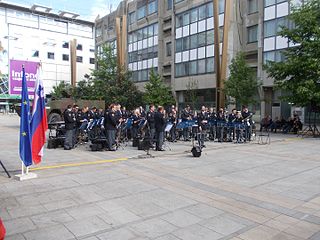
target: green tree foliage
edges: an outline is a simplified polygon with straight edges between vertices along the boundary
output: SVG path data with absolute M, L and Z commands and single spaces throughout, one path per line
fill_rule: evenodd
M 185 98 L 186 96 L 186 102 L 190 102 L 191 104 L 192 109 L 195 109 L 196 107 L 196 103 L 198 99 L 198 81 L 192 80 L 190 81 L 189 81 L 186 87 L 187 87 L 186 93 Z
M 150 73 L 150 80 L 145 86 L 145 91 L 146 89 L 144 96 L 145 103 L 150 104 L 152 104 L 166 106 L 170 104 L 174 104 L 175 102 L 172 92 L 170 87 L 166 86 L 162 79 L 160 75 L 158 74 L 152 69 Z
M 68 98 L 72 96 L 72 94 L 73 90 L 71 85 L 70 84 L 63 81 L 62 80 L 59 84 L 53 87 L 53 91 L 51 93 L 53 98 L 58 99 L 64 98 Z
M 313 103 L 320 105 L 320 0 L 310 0 L 300 7 L 293 7 L 293 11 L 289 16 L 290 27 L 283 26 L 281 31 L 279 33 L 282 37 L 286 37 L 294 47 L 283 50 L 285 61 L 281 62 L 268 62 L 266 65 L 266 70 L 269 76 L 275 79 L 276 88 L 280 88 L 284 94 L 283 99 L 299 106 L 306 106 Z
M 244 53 L 240 52 L 232 59 L 231 64 L 229 67 L 230 71 L 230 75 L 229 79 L 225 83 L 225 91 L 226 95 L 230 96 L 236 99 L 237 106 L 243 105 L 247 105 L 255 102 L 255 97 L 258 92 L 258 87 L 259 89 L 260 84 L 257 80 L 256 75 L 251 67 L 246 63 Z

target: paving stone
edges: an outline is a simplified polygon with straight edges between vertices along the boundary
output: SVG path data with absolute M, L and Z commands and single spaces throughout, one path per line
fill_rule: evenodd
M 85 236 L 91 234 L 98 233 L 103 230 L 107 230 L 111 228 L 111 226 L 105 222 L 100 218 L 96 216 L 88 218 L 79 220 L 75 220 L 71 222 L 65 223 L 65 226 L 77 237 Z
M 123 229 L 119 229 L 112 231 L 97 235 L 98 239 L 103 240 L 131 240 L 137 237 L 133 232 L 128 229 L 124 228 Z
M 223 237 L 223 235 L 197 224 L 195 225 L 180 229 L 172 233 L 172 234 L 180 239 L 187 240 L 214 240 L 219 239 Z
M 176 227 L 169 223 L 163 220 L 158 218 L 159 219 L 154 218 L 154 219 L 147 220 L 143 222 L 131 225 L 130 228 L 131 229 L 134 231 L 150 238 L 154 238 L 170 233 L 176 229 L 178 229 Z
M 185 208 L 185 212 L 186 211 L 195 215 L 201 218 L 206 219 L 219 215 L 225 212 L 221 210 L 213 207 L 211 207 L 205 204 L 198 204 L 196 205 L 195 205 Z
M 56 210 L 58 211 L 49 212 L 45 214 L 43 214 L 31 216 L 31 220 L 36 224 L 38 228 L 41 228 L 54 225 L 56 224 L 60 224 L 72 221 L 74 220 L 68 213 L 63 210 Z M 80 212 L 82 212 L 78 210 L 80 209 L 77 210 Z
M 47 212 L 47 211 L 44 207 L 40 205 L 32 206 L 24 205 L 26 206 L 12 207 L 8 207 L 7 210 L 9 214 L 12 218 L 16 218 L 20 217 L 31 216 L 37 214 L 39 214 Z
M 25 233 L 24 234 L 25 239 L 28 240 L 58 240 L 56 239 L 63 240 L 67 240 L 74 239 L 74 235 L 67 229 L 62 225 L 54 225 L 56 226 L 51 226 L 46 228 L 42 228 Z
M 178 211 L 171 212 L 160 217 L 162 219 L 178 227 L 184 227 L 188 226 L 193 225 L 201 221 L 202 219 L 183 210 L 176 210 Z
M 169 235 L 165 235 L 155 239 L 156 240 L 182 240 L 178 238 L 171 234 L 167 234 Z
M 62 200 L 48 203 L 43 205 L 48 211 L 51 211 L 63 209 L 76 206 L 79 204 L 74 200 L 72 199 L 65 199 L 67 200 Z
M 260 225 L 260 226 L 253 228 L 239 235 L 238 237 L 244 240 L 255 240 L 259 239 L 260 240 L 269 240 L 280 233 L 280 231 L 276 229 L 271 228 L 266 226 Z
M 82 205 L 71 208 L 69 208 L 65 210 L 69 215 L 75 219 L 81 219 L 89 217 L 98 215 L 103 213 L 105 211 L 99 207 L 93 204 L 84 204 L 86 205 Z M 82 210 L 80 211 L 79 212 L 79 207 Z
M 16 235 L 6 236 L 5 240 L 25 240 L 24 236 L 21 234 L 14 234 Z
M 36 229 L 36 227 L 32 221 L 28 218 L 16 218 L 18 219 L 14 219 L 6 221 L 4 223 L 7 233 L 8 236 L 20 233 L 28 232 L 27 231 Z

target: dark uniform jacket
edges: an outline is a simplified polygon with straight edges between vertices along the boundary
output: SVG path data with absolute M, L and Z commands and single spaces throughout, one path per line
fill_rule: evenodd
M 154 129 L 155 127 L 155 112 L 153 112 L 149 111 L 147 114 L 147 121 L 150 129 Z
M 156 112 L 154 116 L 155 124 L 155 128 L 157 132 L 161 132 L 165 130 L 166 124 L 166 119 L 164 118 L 164 114 L 159 112 Z
M 232 113 L 230 115 L 229 113 L 228 122 L 230 122 L 230 123 L 235 121 L 236 115 Z
M 198 124 L 198 126 L 202 128 L 203 130 L 206 126 L 206 122 L 205 124 L 203 121 L 207 121 L 208 119 L 207 113 L 205 111 L 201 111 L 197 116 Z
M 118 117 L 117 117 L 115 112 L 111 111 L 108 111 L 108 112 L 105 117 L 105 126 L 106 130 L 116 130 L 117 128 L 117 123 Z
M 184 109 L 181 114 L 182 121 L 186 121 L 190 119 L 187 119 L 191 117 L 191 113 L 185 109 Z
M 68 130 L 73 130 L 75 128 L 76 122 L 76 116 L 74 112 L 67 109 L 67 111 L 66 109 L 64 113 L 65 129 Z

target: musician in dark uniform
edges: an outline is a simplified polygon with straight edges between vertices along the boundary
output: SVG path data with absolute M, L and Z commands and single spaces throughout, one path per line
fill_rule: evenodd
M 68 105 L 66 111 L 65 109 L 63 116 L 64 114 L 65 127 L 66 131 L 64 145 L 64 150 L 71 150 L 74 146 L 73 141 L 74 131 L 76 124 L 76 117 L 75 113 L 74 113 L 71 105 Z
M 192 116 L 190 107 L 188 104 L 185 109 L 182 111 L 181 116 L 182 122 L 185 122 L 189 120 L 192 120 Z M 184 141 L 190 141 L 189 136 L 189 131 L 188 127 L 184 127 L 183 130 L 183 135 Z
M 132 118 L 132 138 L 134 139 L 138 137 L 139 128 L 139 124 L 141 120 L 140 113 L 140 111 L 138 107 L 137 109 L 135 109 L 131 118 Z
M 226 126 L 224 126 L 227 121 L 225 112 L 223 108 L 220 108 L 218 113 L 217 116 L 217 137 L 219 142 L 222 142 L 224 137 L 224 127 Z
M 171 113 L 170 111 L 168 118 L 169 116 L 169 121 L 172 125 L 172 128 L 170 130 L 170 134 L 171 140 L 172 142 L 176 142 L 176 131 L 177 119 L 178 121 L 177 117 L 177 113 L 175 109 L 176 108 L 171 108 Z
M 154 117 L 155 121 L 156 139 L 156 151 L 164 151 L 163 147 L 164 137 L 164 133 L 166 125 L 165 112 L 163 107 L 159 105 L 158 110 L 157 112 L 156 112 Z
M 205 106 L 202 106 L 201 108 L 201 112 L 197 114 L 198 126 L 200 134 L 200 141 L 201 147 L 205 147 L 204 142 L 205 135 L 205 131 L 207 127 L 208 119 L 208 115 Z
M 155 135 L 156 130 L 155 129 L 155 106 L 152 104 L 151 104 L 148 112 L 146 117 L 148 126 L 148 133 L 150 140 L 150 146 L 152 146 L 153 147 Z
M 216 109 L 212 107 L 211 107 L 209 111 L 208 118 L 209 123 L 210 127 L 210 131 L 209 138 L 210 140 L 214 140 L 216 135 L 216 128 L 217 116 Z
M 236 135 L 236 139 L 237 143 L 241 142 L 242 140 L 243 134 L 241 130 L 243 125 L 243 118 L 240 111 L 237 111 L 236 116 L 236 118 L 234 119 Z
M 236 118 L 237 112 L 237 111 L 234 107 L 228 117 L 228 141 L 230 141 L 231 142 L 234 137 L 234 123 Z
M 252 119 L 253 113 L 249 111 L 247 106 L 243 106 L 243 111 L 242 109 L 241 115 L 242 115 L 245 126 L 246 131 L 245 131 L 246 133 L 245 138 L 246 136 L 246 140 L 250 141 L 251 139 L 252 124 L 253 125 Z
M 107 148 L 109 151 L 113 151 L 117 150 L 113 147 L 115 143 L 116 132 L 117 128 L 117 122 L 118 118 L 116 114 L 116 108 L 114 104 L 111 104 L 110 107 L 105 116 L 105 125 L 107 140 Z

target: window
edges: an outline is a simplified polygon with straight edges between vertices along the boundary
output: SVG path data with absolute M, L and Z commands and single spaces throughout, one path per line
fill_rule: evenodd
M 48 52 L 47 54 L 47 58 L 50 59 L 54 59 L 54 53 L 52 52 Z
M 214 59 L 212 56 L 211 58 L 207 58 L 206 61 L 206 65 L 207 73 L 211 73 L 214 72 L 214 63 L 215 65 L 214 60 Z
M 189 63 L 189 74 L 192 75 L 196 75 L 197 73 L 197 61 L 192 61 L 190 62 Z
M 69 46 L 69 42 L 65 42 L 62 44 L 62 48 L 67 48 L 68 50 Z
M 219 14 L 225 13 L 224 12 L 225 8 L 224 10 L 225 6 L 224 3 L 225 5 L 224 1 L 225 3 L 225 0 L 219 0 Z
M 100 37 L 102 35 L 102 31 L 101 27 L 97 28 L 96 29 L 96 37 Z
M 191 36 L 190 37 L 190 48 L 193 49 L 198 47 L 198 35 L 196 34 Z
M 82 49 L 82 44 L 78 44 L 76 49 L 82 51 L 83 47 Z
M 276 2 L 276 0 L 265 0 L 265 7 L 272 5 L 274 5 Z
M 267 63 L 269 61 L 275 61 L 275 51 L 270 51 L 272 52 L 265 52 L 264 55 L 264 63 Z
M 202 60 L 198 60 L 198 74 L 204 74 L 206 71 L 206 59 L 200 59 Z
M 212 2 L 208 4 L 207 7 L 207 17 L 210 18 L 208 17 L 213 17 L 213 3 Z
M 80 63 L 84 62 L 83 61 L 83 57 L 81 56 L 77 56 L 76 61 Z
M 139 41 L 143 39 L 143 35 L 142 34 L 143 30 L 141 29 L 140 29 L 136 32 L 137 34 L 137 40 Z
M 252 26 L 247 28 L 248 38 L 248 43 L 250 43 L 257 42 L 258 40 L 258 25 L 254 25 L 256 26 Z
M 248 0 L 248 14 L 250 14 L 258 12 L 258 3 L 257 1 L 259 0 Z
M 135 12 L 133 12 L 129 13 L 129 17 L 128 15 L 129 21 L 129 25 L 134 23 L 135 21 Z
M 149 27 L 148 25 L 148 37 L 152 37 L 154 35 L 153 26 L 154 25 L 150 25 Z
M 203 33 L 199 33 L 198 36 L 198 47 L 201 47 L 206 45 L 206 32 L 201 32 Z
M 151 14 L 157 12 L 157 1 L 151 1 L 153 2 L 149 2 L 148 5 L 148 14 Z
M 189 24 L 190 23 L 190 19 L 189 12 L 187 14 L 186 12 L 183 16 L 183 26 L 185 26 Z
M 268 38 L 267 37 L 275 36 L 276 34 L 276 20 L 270 20 L 272 21 L 268 21 L 264 23 L 264 37 Z
M 277 30 L 276 28 L 277 33 L 281 31 L 282 29 L 282 27 L 288 27 L 289 23 L 288 25 L 288 21 L 287 18 L 280 18 L 278 19 L 277 20 Z
M 185 0 L 175 0 L 175 4 L 179 3 Z
M 158 24 L 154 24 L 153 27 L 154 25 L 154 35 L 158 35 Z
M 32 50 L 32 57 L 39 57 L 39 50 Z
M 198 21 L 198 9 L 197 8 L 192 10 L 191 11 L 191 23 Z
M 183 19 L 182 21 L 183 17 L 182 15 L 177 15 L 176 18 L 176 28 L 178 28 L 182 26 L 183 24 Z
M 144 39 L 148 38 L 148 27 L 146 27 L 142 29 L 142 38 Z M 147 46 L 142 46 L 145 47 Z
M 146 16 L 146 6 L 141 6 L 143 7 L 138 8 L 137 13 L 137 19 L 140 19 Z
M 95 58 L 90 58 L 89 61 L 90 64 L 95 64 Z
M 166 45 L 166 54 L 167 56 L 171 56 L 171 46 L 172 46 L 171 42 L 167 42 Z
M 62 56 L 62 60 L 65 61 L 69 61 L 69 55 L 67 54 L 63 54 Z
M 177 39 L 176 42 L 176 52 L 181 52 L 182 50 L 182 39 Z
M 205 18 L 206 18 L 206 5 L 203 5 L 199 7 L 199 21 Z
M 171 10 L 172 9 L 173 1 L 174 0 L 167 0 L 167 10 Z
M 189 37 L 185 37 L 184 39 L 183 37 L 183 51 L 189 50 L 190 48 L 190 38 Z
M 214 44 L 214 30 L 209 30 L 211 31 L 207 31 L 207 45 L 210 45 Z

